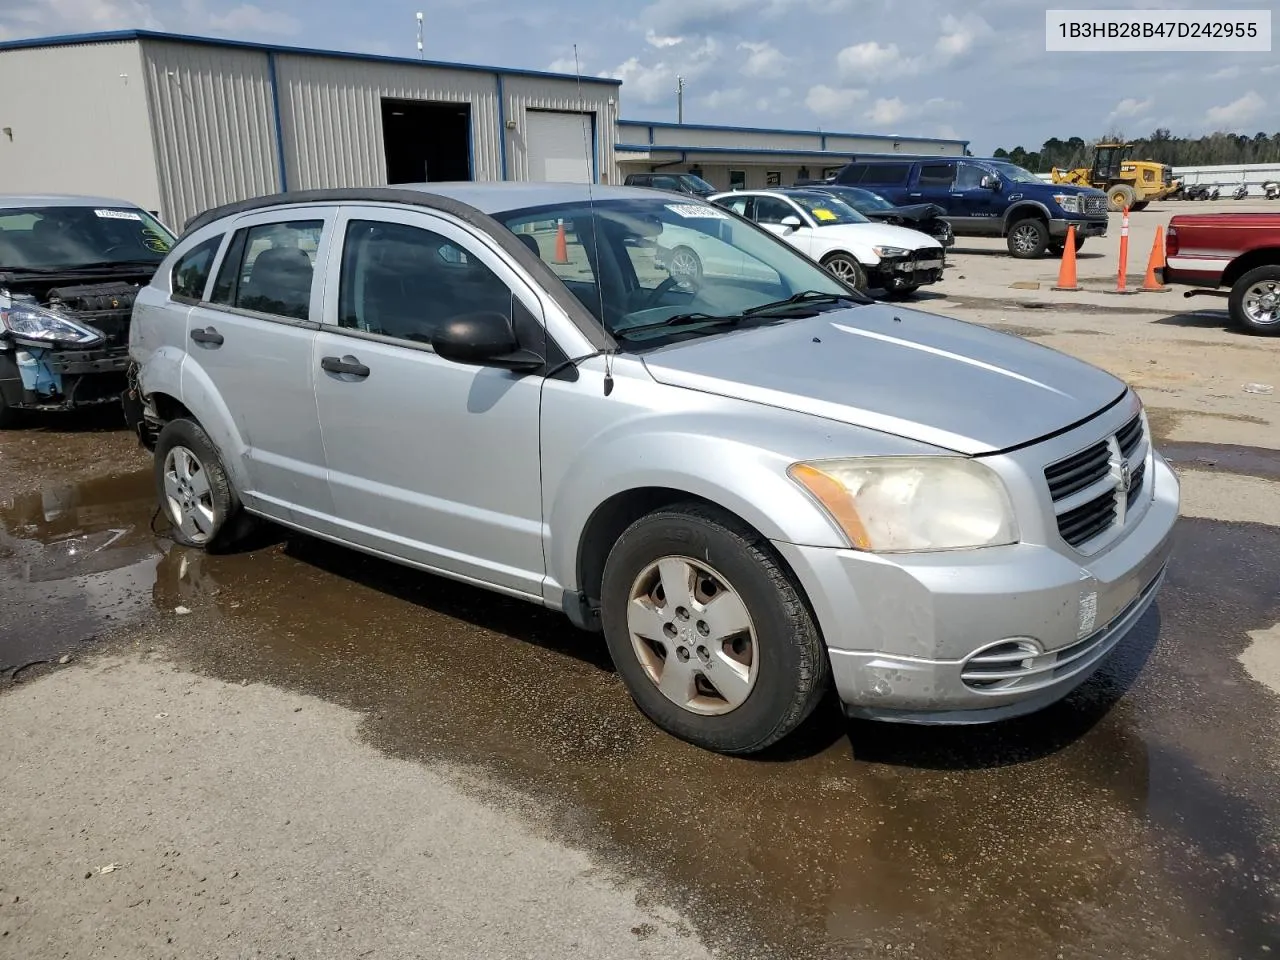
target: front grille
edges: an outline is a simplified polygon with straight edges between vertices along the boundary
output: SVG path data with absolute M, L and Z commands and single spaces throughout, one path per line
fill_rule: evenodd
M 1107 533 L 1123 527 L 1130 512 L 1137 506 L 1146 487 L 1146 460 L 1149 449 L 1143 419 L 1141 413 L 1123 425 L 1116 433 L 1046 467 L 1044 473 L 1050 496 L 1054 506 L 1058 531 L 1063 540 L 1073 547 L 1082 548 Z
M 1086 216 L 1099 216 L 1107 213 L 1108 201 L 1106 197 L 1086 197 L 1084 201 L 1084 211 Z

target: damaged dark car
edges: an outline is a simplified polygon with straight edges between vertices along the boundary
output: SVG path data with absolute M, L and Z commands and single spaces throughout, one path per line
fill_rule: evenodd
M 70 196 L 0 196 L 0 429 L 13 426 L 24 411 L 60 411 L 101 404 L 119 403 L 125 391 L 128 360 L 128 330 L 136 292 L 147 283 L 177 238 L 146 210 L 119 200 Z
M 858 187 L 821 183 L 806 186 L 806 189 L 822 191 L 838 198 L 871 220 L 917 230 L 935 238 L 945 249 L 955 244 L 953 229 L 945 218 L 945 209 L 937 204 L 925 203 L 897 206 L 870 190 Z

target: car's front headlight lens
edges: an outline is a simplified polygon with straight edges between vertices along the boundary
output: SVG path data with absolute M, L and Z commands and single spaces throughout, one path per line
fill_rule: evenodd
M 13 334 L 31 340 L 43 340 L 52 343 L 58 342 L 87 347 L 101 342 L 105 339 L 102 333 L 92 328 L 34 305 L 23 303 L 14 303 L 7 307 L 0 307 L 0 324 Z
M 1053 199 L 1062 210 L 1069 213 L 1080 213 L 1080 206 L 1081 198 L 1076 195 L 1054 195 Z
M 787 473 L 822 505 L 856 549 L 880 553 L 940 551 L 1011 544 L 1018 541 L 1017 524 L 1006 488 L 995 472 L 977 461 L 960 457 L 895 457 L 802 462 L 791 465 Z
M 872 248 L 874 253 L 879 257 L 884 258 L 901 257 L 910 256 L 910 251 L 904 248 L 893 246 L 876 246 Z

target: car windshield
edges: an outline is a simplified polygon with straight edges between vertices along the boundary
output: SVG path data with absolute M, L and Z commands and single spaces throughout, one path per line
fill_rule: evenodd
M 865 189 L 854 187 L 843 187 L 836 191 L 832 191 L 833 195 L 837 196 L 858 211 L 863 212 L 870 210 L 888 210 L 893 209 L 893 204 L 879 195 Z
M 837 196 L 821 192 L 796 192 L 788 192 L 788 197 L 805 209 L 818 226 L 829 226 L 868 222 L 867 218 Z
M 548 265 L 575 297 L 627 348 L 673 336 L 711 335 L 728 329 L 728 322 L 771 322 L 824 308 L 823 300 L 843 306 L 866 301 L 782 240 L 720 208 L 698 199 L 654 196 L 575 202 L 493 214 Z
M 1023 168 L 1014 164 L 1006 162 L 993 162 L 988 165 L 1002 177 L 1014 182 L 1027 183 L 1038 183 L 1043 182 L 1039 177 Z
M 694 192 L 705 196 L 709 196 L 717 192 L 716 188 L 708 182 L 697 175 L 689 174 L 679 176 L 681 181 Z
M 46 272 L 59 269 L 74 270 L 78 268 L 144 265 L 158 265 L 175 242 L 174 236 L 156 220 L 141 209 L 125 207 L 61 206 L 0 208 L 0 270 L 19 272 L 29 270 Z

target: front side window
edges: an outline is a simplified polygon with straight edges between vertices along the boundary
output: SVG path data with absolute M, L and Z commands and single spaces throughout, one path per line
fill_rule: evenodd
M 352 220 L 346 228 L 340 279 L 339 326 L 426 344 L 451 319 L 471 312 L 497 312 L 510 315 L 513 295 L 507 285 L 476 257 L 468 255 L 453 242 L 428 229 L 403 224 L 366 220 Z
M 309 317 L 315 258 L 323 229 L 322 219 L 264 224 L 243 228 L 236 233 L 220 268 L 211 302 L 255 312 L 301 320 Z
M 836 196 L 817 192 L 798 192 L 791 195 L 791 199 L 805 210 L 818 226 L 834 226 L 868 222 L 866 217 Z
M 990 163 L 991 168 L 1003 178 L 1016 183 L 1043 183 L 1041 179 L 1034 174 L 1024 168 L 1005 161 L 994 161 Z
M 775 197 L 761 196 L 755 198 L 753 220 L 763 225 L 781 225 L 783 220 L 787 217 L 799 217 L 795 209 L 787 202 Z
M 197 245 L 181 257 L 174 266 L 171 280 L 172 298 L 199 301 L 203 298 L 214 260 L 223 240 L 223 235 L 219 235 Z
M 20 271 L 27 269 L 45 272 L 61 268 L 158 266 L 176 242 L 176 238 L 147 212 L 137 208 L 79 206 L 44 206 L 40 207 L 0 208 L 0 270 Z
M 972 190 L 981 188 L 982 178 L 990 172 L 975 163 L 962 163 L 958 165 L 956 185 L 957 190 Z

